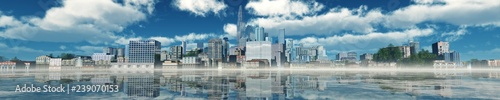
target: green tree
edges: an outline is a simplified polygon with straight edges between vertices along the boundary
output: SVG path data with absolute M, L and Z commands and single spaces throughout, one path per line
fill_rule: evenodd
M 383 48 L 379 49 L 379 51 L 375 54 L 374 55 L 374 61 L 381 62 L 397 62 L 400 58 L 401 60 L 402 54 L 402 53 L 399 49 L 399 47 L 395 47 L 391 44 L 389 44 L 388 47 Z
M 70 53 L 61 53 L 60 57 L 62 58 L 60 59 L 71 59 L 75 58 L 75 55 Z
M 20 60 L 16 57 L 13 58 L 9 61 L 16 62 L 17 62 L 22 61 Z

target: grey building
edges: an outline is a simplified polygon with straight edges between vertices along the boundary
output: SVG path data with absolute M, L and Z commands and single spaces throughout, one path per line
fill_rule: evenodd
M 209 41 L 208 46 L 208 50 L 207 54 L 210 61 L 209 62 L 210 65 L 212 66 L 216 66 L 218 62 L 220 62 L 224 59 L 223 52 L 224 52 L 223 48 L 224 48 L 223 44 L 223 40 L 218 38 L 214 38 L 210 40 Z
M 180 61 L 182 58 L 183 54 L 184 55 L 183 51 L 184 53 L 184 48 L 181 46 L 172 46 L 171 48 L 170 46 L 170 51 L 172 55 L 171 56 L 170 60 L 175 61 Z
M 360 55 L 360 59 L 361 61 L 365 61 L 365 60 L 369 61 L 373 60 L 373 55 L 368 53 L 367 53 Z
M 445 63 L 446 62 L 454 62 L 456 65 L 461 66 L 461 63 L 460 56 L 459 52 L 453 51 L 454 52 L 444 53 L 443 55 Z
M 411 55 L 415 55 L 419 53 L 418 52 L 420 51 L 420 46 L 419 42 L 414 41 L 410 41 L 409 43 L 411 54 Z
M 439 41 L 437 42 L 432 44 L 432 53 L 438 55 L 442 55 L 444 53 L 448 53 L 449 51 L 449 43 L 447 42 Z
M 280 32 L 278 34 L 278 43 L 285 44 L 286 44 L 285 41 L 285 29 L 280 29 Z
M 267 62 L 271 62 L 272 57 L 272 53 L 271 42 L 267 41 L 251 41 L 247 42 L 247 43 L 245 55 L 247 62 L 248 60 L 257 59 L 265 59 L 269 61 Z
M 272 60 L 273 58 L 275 62 L 272 62 L 272 64 L 278 67 L 283 67 L 283 65 L 286 59 L 285 52 L 285 44 L 278 43 L 276 44 L 272 44 Z
M 130 41 L 129 44 L 129 62 L 132 63 L 155 63 L 155 56 L 156 54 L 160 54 L 161 43 L 155 40 L 138 40 L 136 41 Z

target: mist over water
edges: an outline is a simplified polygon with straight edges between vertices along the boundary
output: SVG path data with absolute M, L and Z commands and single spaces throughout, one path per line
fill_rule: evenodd
M 465 67 L 455 68 L 433 68 L 429 67 L 423 68 L 328 68 L 306 69 L 234 69 L 126 69 L 115 70 L 86 68 L 88 69 L 74 69 L 70 67 L 61 69 L 45 68 L 6 70 L 0 70 L 0 99 L 12 98 L 21 99 L 211 99 L 228 99 L 232 100 L 261 99 L 283 100 L 288 99 L 399 99 L 500 99 L 500 69 L 488 68 L 473 68 L 469 69 Z M 31 93 L 15 92 L 16 86 L 25 84 L 39 86 L 57 86 L 100 85 L 115 85 L 119 87 L 119 92 L 81 92 L 59 93 Z

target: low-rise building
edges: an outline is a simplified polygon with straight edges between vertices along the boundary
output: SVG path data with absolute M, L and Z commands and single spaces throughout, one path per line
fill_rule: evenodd
M 49 64 L 49 66 L 61 66 L 62 64 L 62 59 L 60 58 L 51 58 Z
M 500 67 L 500 60 L 496 60 L 492 59 L 488 61 L 488 66 L 491 67 Z
M 44 55 L 42 56 L 36 57 L 36 64 L 39 65 L 48 65 L 50 62 L 51 57 Z

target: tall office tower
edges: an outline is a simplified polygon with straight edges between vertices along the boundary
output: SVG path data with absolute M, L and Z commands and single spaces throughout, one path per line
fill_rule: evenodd
M 237 29 L 237 35 L 236 40 L 237 40 L 240 40 L 243 36 L 245 30 L 245 26 L 243 20 L 243 16 L 242 7 L 240 4 L 238 14 Z M 240 43 L 239 42 L 241 41 L 238 41 L 238 43 L 238 45 L 241 47 L 241 45 L 240 46 L 239 44 L 242 44 Z
M 129 62 L 132 63 L 155 63 L 155 56 L 156 54 L 160 54 L 161 43 L 155 40 L 137 40 L 135 41 L 130 41 L 129 44 Z
M 289 62 L 293 61 L 292 60 L 292 56 L 293 44 L 293 39 L 286 39 L 285 42 L 286 45 L 285 46 L 286 49 L 285 50 L 286 61 Z
M 116 51 L 117 55 L 115 56 L 120 57 L 124 57 L 125 56 L 125 52 L 124 48 L 116 48 L 117 53 Z
M 247 37 L 249 41 L 255 41 L 256 39 L 255 40 L 255 35 L 254 31 L 255 27 L 253 26 L 248 25 L 247 27 L 246 25 L 245 33 L 245 37 Z M 246 44 L 246 41 L 245 42 Z
M 116 55 L 116 48 L 109 47 L 105 47 L 104 49 L 103 47 L 103 53 L 105 53 L 109 55 Z
M 197 44 L 197 48 L 202 49 L 203 49 L 204 45 L 203 46 L 203 42 L 198 42 Z
M 409 43 L 411 54 L 411 55 L 415 55 L 418 54 L 418 53 L 420 50 L 419 46 L 420 48 L 419 42 L 411 41 Z
M 257 27 L 254 29 L 255 37 L 256 41 L 265 41 L 265 35 L 264 28 L 262 27 Z
M 186 54 L 187 45 L 186 41 L 182 41 L 182 45 L 183 51 L 182 49 L 182 54 Z
M 223 47 L 223 57 L 227 58 L 229 55 L 229 45 L 228 38 L 226 37 L 224 37 L 222 42 L 224 43 L 222 43 Z M 224 61 L 227 61 L 227 59 L 224 59 Z
M 183 55 L 184 55 L 183 50 L 184 52 L 184 48 L 181 46 L 173 46 L 171 47 L 170 48 L 170 52 L 172 53 L 171 58 L 171 60 L 175 61 L 179 61 L 181 60 Z
M 449 43 L 447 42 L 439 41 L 437 42 L 432 44 L 432 53 L 436 55 L 440 56 L 444 53 L 448 53 L 449 51 Z
M 286 59 L 285 52 L 285 45 L 280 43 L 276 43 L 278 44 L 272 44 L 272 60 L 273 58 L 276 62 L 276 66 L 278 67 L 282 67 Z
M 278 34 L 278 43 L 285 44 L 286 44 L 285 41 L 285 29 L 280 29 L 280 32 Z
M 216 61 L 224 59 L 223 56 L 223 43 L 222 39 L 216 38 L 212 38 L 214 39 L 210 39 L 208 45 L 208 50 L 207 55 L 208 53 L 208 58 L 212 60 L 212 61 Z

